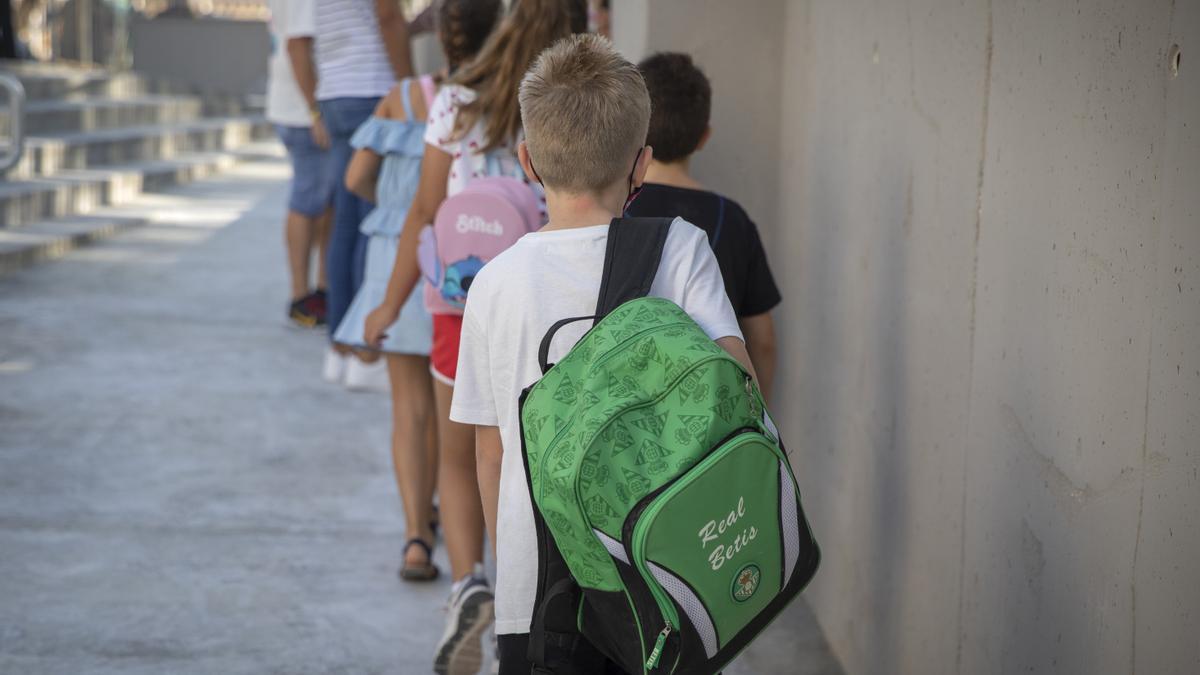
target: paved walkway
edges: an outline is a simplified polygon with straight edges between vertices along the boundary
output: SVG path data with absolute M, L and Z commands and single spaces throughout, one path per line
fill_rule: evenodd
M 401 518 L 389 467 L 387 402 L 381 396 L 346 393 L 319 380 L 322 336 L 284 325 L 285 284 L 280 222 L 286 173 L 280 161 L 248 163 L 219 178 L 145 197 L 137 210 L 154 214 L 157 223 L 0 280 L 0 673 L 428 673 L 448 584 L 403 585 L 395 577 L 401 542 Z M 839 673 L 807 608 L 800 603 L 727 673 Z

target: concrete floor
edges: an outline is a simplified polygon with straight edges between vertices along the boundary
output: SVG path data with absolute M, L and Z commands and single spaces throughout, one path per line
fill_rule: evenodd
M 289 328 L 284 321 L 285 280 L 280 228 L 287 170 L 278 160 L 244 164 L 225 176 L 143 198 L 132 210 L 155 217 L 154 224 L 0 280 L 0 673 L 429 673 L 432 647 L 441 632 L 447 583 L 404 585 L 394 577 L 403 533 L 388 452 L 388 406 L 382 396 L 346 393 L 319 380 L 322 335 Z M 841 673 L 807 607 L 800 601 L 726 673 Z

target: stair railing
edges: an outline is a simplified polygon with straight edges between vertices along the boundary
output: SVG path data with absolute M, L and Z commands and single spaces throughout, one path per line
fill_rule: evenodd
M 10 122 L 11 140 L 7 147 L 3 148 L 4 153 L 0 158 L 0 176 L 4 175 L 20 161 L 24 150 L 24 128 L 25 94 L 24 88 L 17 78 L 8 74 L 0 73 L 0 88 L 8 91 L 7 103 L 10 109 Z

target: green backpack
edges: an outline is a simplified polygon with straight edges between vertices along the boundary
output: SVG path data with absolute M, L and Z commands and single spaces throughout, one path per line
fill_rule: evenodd
M 543 377 L 522 394 L 520 413 L 525 468 L 535 513 L 539 559 L 538 590 L 528 656 L 538 672 L 568 673 L 560 664 L 582 648 L 595 649 L 629 673 L 717 673 L 803 590 L 815 573 L 820 555 L 803 513 L 794 476 L 759 391 L 749 374 L 672 301 L 648 296 L 672 219 L 617 219 L 611 224 L 596 316 L 565 318 L 549 329 L 538 350 Z M 561 361 L 551 367 L 547 358 L 554 334 L 565 324 L 592 319 L 595 324 Z

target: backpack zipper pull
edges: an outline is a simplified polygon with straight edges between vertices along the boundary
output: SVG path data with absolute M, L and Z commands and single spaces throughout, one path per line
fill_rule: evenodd
M 747 395 L 750 399 L 749 406 L 749 411 L 751 416 L 758 417 L 760 413 L 757 397 L 754 394 L 754 385 L 753 380 L 748 374 L 745 378 L 745 390 Z
M 652 670 L 656 668 L 660 660 L 665 643 L 672 630 L 670 624 L 666 624 L 658 636 L 654 647 L 649 657 L 646 662 L 645 666 L 648 670 Z

